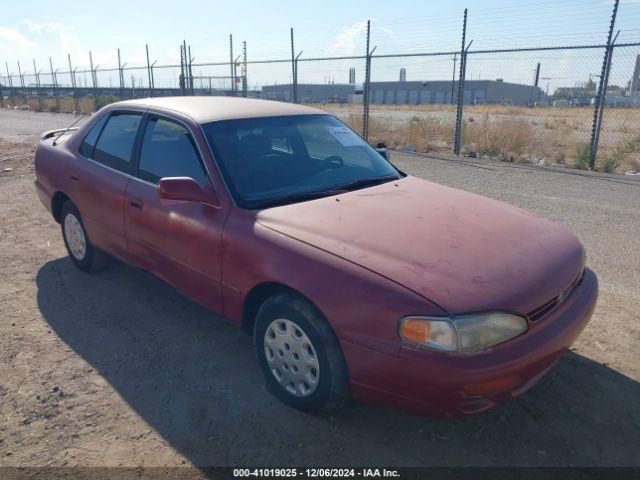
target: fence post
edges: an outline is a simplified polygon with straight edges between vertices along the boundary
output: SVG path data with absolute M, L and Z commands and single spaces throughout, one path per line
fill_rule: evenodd
M 6 69 L 9 86 L 9 96 L 11 105 L 11 109 L 15 107 L 15 95 L 13 87 L 12 76 L 9 70 L 8 66 L 8 62 L 5 62 Z
M 124 84 L 123 71 L 121 61 L 121 55 L 119 47 L 117 50 L 118 61 L 119 83 L 120 96 L 120 100 L 124 100 Z
M 149 57 L 149 51 L 148 44 L 145 45 L 146 55 L 147 65 L 148 81 L 149 95 L 151 98 L 152 80 L 151 73 L 151 69 Z
M 90 70 L 92 86 L 94 90 L 93 97 L 93 111 L 97 110 L 98 102 L 98 94 L 96 90 L 97 89 L 96 78 L 96 73 L 94 67 L 92 56 L 92 52 L 90 51 L 89 50 Z
M 363 85 L 363 138 L 368 141 L 369 120 L 370 94 L 369 90 L 370 86 L 371 57 L 370 46 L 370 20 L 367 21 L 366 40 L 366 48 L 365 71 L 365 77 Z
M 92 58 L 92 53 L 90 50 L 89 53 L 90 67 L 91 75 L 92 85 L 95 90 L 97 88 L 96 75 Z
M 150 65 L 150 70 L 152 90 L 151 96 L 154 96 L 155 87 L 154 68 L 154 67 L 157 62 L 157 60 L 153 60 L 155 61 Z
M 233 97 L 235 94 L 235 82 L 234 67 L 233 44 L 233 38 L 231 33 L 229 36 L 230 67 L 231 89 L 231 93 Z
M 43 100 L 41 90 L 41 86 L 40 82 L 39 71 L 37 70 L 36 63 L 35 59 L 33 59 L 34 73 L 36 84 L 36 90 L 37 94 L 38 104 L 39 111 L 43 111 L 44 107 L 43 106 Z
M 242 87 L 243 97 L 247 97 L 248 84 L 247 81 L 247 54 L 246 41 L 243 41 L 243 66 L 241 71 L 242 77 Z
M 0 109 L 3 108 L 4 108 L 4 96 L 2 86 L 3 88 L 4 81 L 2 78 L 2 76 L 0 76 Z
M 452 105 L 454 104 L 455 92 L 455 79 L 456 73 L 457 57 L 457 53 L 454 53 L 453 62 L 452 82 L 451 83 L 451 93 L 450 104 Z
M 28 109 L 28 104 L 26 91 L 25 87 L 24 78 L 21 69 L 20 62 L 18 61 L 17 63 L 21 89 L 21 92 L 23 100 L 23 106 Z
M 194 58 L 191 54 L 191 49 L 190 44 L 185 51 L 188 52 L 188 66 L 189 88 L 189 93 L 190 95 L 194 95 L 194 79 L 193 75 L 192 66 Z
M 59 94 L 57 86 L 57 76 L 56 74 L 57 70 L 54 70 L 51 57 L 49 57 L 50 68 L 52 80 L 52 87 L 54 98 L 55 98 L 56 110 L 59 114 L 60 111 L 60 101 Z
M 604 109 L 609 76 L 615 39 L 612 40 L 613 32 L 618 8 L 619 0 L 614 0 L 614 4 L 608 34 L 599 85 L 595 100 L 594 112 L 590 148 L 589 167 L 592 171 L 595 166 Z
M 460 69 L 458 83 L 457 108 L 456 115 L 455 135 L 454 142 L 454 154 L 459 156 L 460 152 L 461 135 L 464 93 L 464 84 L 466 72 L 466 65 L 467 49 L 465 48 L 466 42 L 467 12 L 465 8 L 464 13 L 462 35 L 460 65 Z
M 291 26 L 290 31 L 291 58 L 292 72 L 291 97 L 293 103 L 297 103 L 297 63 L 295 55 L 294 40 L 294 30 Z
M 181 95 L 185 95 L 185 58 L 184 49 L 182 44 L 180 44 L 180 72 L 178 80 L 179 80 L 179 87 Z
M 75 113 L 78 114 L 80 113 L 79 102 L 77 94 L 76 84 L 75 71 L 72 67 L 72 64 L 70 54 L 68 54 L 69 72 L 70 77 L 73 91 L 74 105 Z

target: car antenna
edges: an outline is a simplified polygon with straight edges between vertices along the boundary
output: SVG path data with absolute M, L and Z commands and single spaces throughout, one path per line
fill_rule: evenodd
M 82 119 L 87 115 L 80 114 L 79 118 L 78 118 L 71 124 L 67 127 L 61 131 L 57 137 L 53 140 L 52 145 L 55 146 L 57 145 L 57 140 L 63 135 L 67 132 Z

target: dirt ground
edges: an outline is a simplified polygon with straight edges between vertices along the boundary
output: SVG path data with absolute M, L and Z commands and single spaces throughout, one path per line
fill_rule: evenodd
M 595 316 L 572 349 L 537 386 L 521 398 L 476 416 L 451 420 L 417 417 L 400 411 L 353 403 L 334 418 L 309 416 L 286 407 L 266 393 L 250 339 L 242 331 L 190 301 L 147 274 L 119 263 L 95 275 L 78 271 L 66 256 L 59 229 L 35 196 L 32 179 L 32 151 L 36 130 L 19 141 L 2 132 L 10 129 L 0 113 L 0 158 L 13 170 L 1 173 L 0 187 L 0 466 L 264 466 L 268 465 L 511 466 L 640 466 L 640 448 L 640 239 L 640 183 L 627 177 L 526 166 L 395 155 L 394 161 L 408 173 L 503 200 L 561 222 L 579 236 L 601 281 L 601 294 Z M 50 121 L 52 128 L 69 122 L 62 118 Z

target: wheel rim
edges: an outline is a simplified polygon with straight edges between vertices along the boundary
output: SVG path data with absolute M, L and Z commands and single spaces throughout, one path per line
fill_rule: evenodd
M 293 321 L 281 318 L 271 322 L 265 331 L 264 340 L 265 357 L 271 373 L 281 386 L 290 393 L 298 397 L 305 397 L 310 395 L 317 389 L 320 372 L 318 356 L 312 342 L 302 328 Z
M 64 223 L 64 230 L 65 236 L 69 250 L 73 257 L 79 261 L 83 260 L 86 254 L 86 238 L 81 224 L 77 217 L 73 213 L 69 213 L 65 216 Z

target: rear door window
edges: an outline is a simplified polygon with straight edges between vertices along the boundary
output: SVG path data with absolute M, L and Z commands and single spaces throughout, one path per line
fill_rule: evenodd
M 131 162 L 133 155 L 133 149 L 135 142 L 142 115 L 134 113 L 118 113 L 110 116 L 107 122 L 99 136 L 93 154 L 93 159 L 113 168 L 127 173 L 131 173 Z

